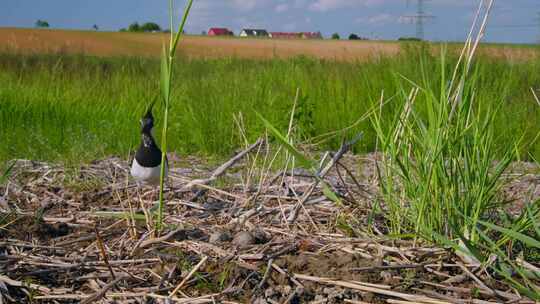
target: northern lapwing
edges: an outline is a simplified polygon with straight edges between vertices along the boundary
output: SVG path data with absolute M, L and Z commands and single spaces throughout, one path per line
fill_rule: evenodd
M 131 174 L 136 181 L 140 183 L 154 186 L 159 185 L 160 181 L 161 169 L 162 152 L 156 144 L 152 134 L 152 130 L 154 126 L 154 119 L 152 113 L 152 106 L 150 106 L 145 115 L 141 120 L 141 143 L 134 157 L 131 169 Z M 165 176 L 168 174 L 168 168 L 167 159 L 166 157 L 165 168 Z

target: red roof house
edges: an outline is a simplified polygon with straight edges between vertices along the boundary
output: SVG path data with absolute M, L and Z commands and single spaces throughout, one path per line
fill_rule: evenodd
M 286 32 L 271 32 L 270 35 L 271 38 L 278 39 L 296 39 L 301 38 L 301 37 L 300 33 Z
M 208 35 L 211 36 L 228 36 L 233 34 L 229 29 L 225 28 L 210 28 L 208 32 Z
M 321 33 L 319 32 L 271 32 L 269 37 L 276 39 L 301 39 L 299 38 L 308 39 L 321 39 L 322 37 Z
M 305 39 L 322 39 L 322 34 L 319 32 L 303 32 L 302 34 L 301 32 L 301 37 Z

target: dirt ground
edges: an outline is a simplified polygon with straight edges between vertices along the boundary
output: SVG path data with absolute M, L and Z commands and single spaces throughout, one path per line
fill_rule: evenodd
M 332 169 L 325 179 L 343 199 L 340 203 L 329 200 L 318 186 L 304 202 L 296 219 L 289 221 L 300 197 L 309 192 L 314 178 L 302 169 L 295 170 L 294 176 L 271 173 L 261 175 L 252 165 L 253 156 L 234 164 L 217 180 L 209 183 L 206 178 L 218 171 L 203 160 L 193 157 L 181 159 L 172 154 L 168 157 L 173 163 L 168 184 L 165 228 L 160 238 L 153 235 L 153 227 L 144 220 L 154 206 L 155 192 L 152 188 L 138 186 L 128 179 L 129 162 L 118 158 L 105 159 L 76 168 L 23 160 L 17 161 L 10 179 L 0 191 L 0 300 L 9 303 L 305 303 L 534 303 L 520 296 L 483 267 L 466 262 L 450 250 L 434 247 L 411 240 L 396 240 L 386 235 L 384 219 L 372 210 L 377 189 L 376 154 L 361 156 L 345 155 L 341 162 L 351 170 L 352 175 Z M 527 163 L 516 163 L 512 169 L 519 173 L 507 190 L 509 198 L 521 203 L 532 196 L 540 197 L 540 175 L 537 167 Z M 256 176 L 267 176 L 262 181 Z
M 201 36 L 186 36 L 180 49 L 182 53 L 191 58 L 213 58 L 232 57 L 257 59 L 286 58 L 303 55 L 322 59 L 354 61 L 368 60 L 375 57 L 393 55 L 397 54 L 400 49 L 400 43 L 380 41 L 290 40 L 256 39 L 207 37 Z M 32 29 L 0 28 L 0 49 L 6 48 L 13 51 L 32 53 L 83 53 L 101 56 L 160 56 L 163 43 L 168 40 L 169 35 L 158 33 L 130 33 Z M 535 48 L 497 45 L 487 45 L 480 48 L 480 53 L 508 60 L 525 60 L 537 56 Z

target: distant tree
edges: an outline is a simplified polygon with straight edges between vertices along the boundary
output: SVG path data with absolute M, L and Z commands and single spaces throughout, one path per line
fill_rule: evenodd
M 140 32 L 141 30 L 141 28 L 138 22 L 133 22 L 135 23 L 130 24 L 128 28 L 128 31 L 131 32 Z
M 140 30 L 144 32 L 148 32 L 161 31 L 161 27 L 157 24 L 153 22 L 146 22 L 148 23 L 144 23 L 141 27 L 140 25 Z
M 40 28 L 49 28 L 50 26 L 48 22 L 43 20 L 40 20 L 40 19 L 35 22 L 35 27 Z
M 349 40 L 370 40 L 369 38 L 360 36 L 354 33 L 353 33 L 349 35 Z
M 122 28 L 118 31 L 121 32 L 126 32 L 127 31 L 126 28 Z
M 335 40 L 339 40 L 340 39 L 340 35 L 337 33 L 333 33 L 331 37 L 331 38 Z
M 207 32 L 203 30 L 201 33 L 201 35 L 206 36 L 207 34 Z
M 421 41 L 421 39 L 420 38 L 412 37 L 400 37 L 399 36 L 398 41 Z
M 99 28 L 95 23 L 92 28 L 96 31 L 100 30 L 99 29 Z

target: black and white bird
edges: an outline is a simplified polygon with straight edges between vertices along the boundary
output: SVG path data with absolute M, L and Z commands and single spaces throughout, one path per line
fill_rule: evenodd
M 131 169 L 131 174 L 137 182 L 154 186 L 159 185 L 160 181 L 161 169 L 162 152 L 156 144 L 152 134 L 152 130 L 154 126 L 154 119 L 152 113 L 152 106 L 150 106 L 146 114 L 141 120 L 141 143 L 134 157 Z M 168 174 L 168 168 L 167 160 L 166 158 L 165 167 L 165 176 Z

